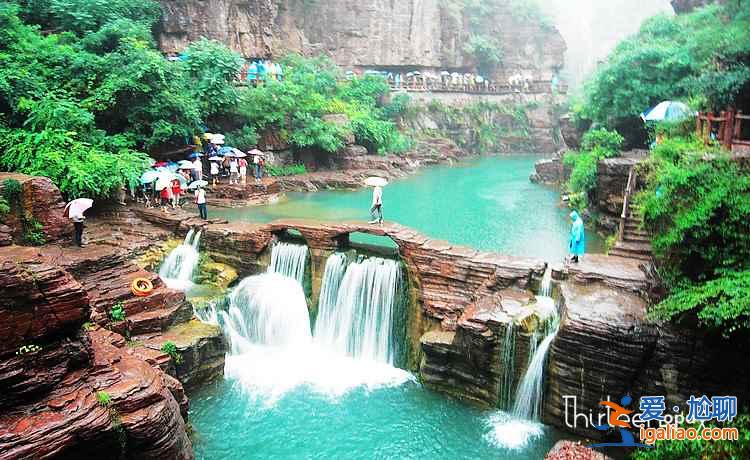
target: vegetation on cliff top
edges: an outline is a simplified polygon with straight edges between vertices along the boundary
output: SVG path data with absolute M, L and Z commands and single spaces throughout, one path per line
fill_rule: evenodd
M 257 131 L 270 127 L 279 128 L 284 139 L 299 148 L 314 148 L 329 152 L 337 151 L 350 133 L 373 151 L 402 151 L 410 145 L 387 117 L 389 110 L 378 103 L 389 89 L 382 80 L 368 78 L 341 83 L 339 70 L 329 61 L 321 59 L 308 60 L 292 56 L 285 60 L 287 79 L 259 88 L 239 88 L 233 83 L 243 62 L 240 56 L 217 42 L 199 40 L 185 50 L 186 59 L 171 63 L 156 48 L 152 31 L 162 12 L 158 3 L 150 0 L 55 0 L 43 1 L 19 0 L 0 2 L 0 132 L 0 169 L 50 177 L 67 197 L 105 197 L 124 185 L 134 185 L 143 169 L 149 166 L 147 151 L 168 151 L 192 142 L 193 135 L 207 129 L 220 132 L 232 131 L 227 139 L 237 141 L 236 147 L 251 147 L 257 140 Z M 343 127 L 324 120 L 325 114 L 344 112 L 350 119 Z
M 750 90 L 750 2 L 727 2 L 727 5 L 714 5 L 697 10 L 689 14 L 676 16 L 659 15 L 646 21 L 636 35 L 620 43 L 585 86 L 582 101 L 573 107 L 579 118 L 589 119 L 609 127 L 622 129 L 639 125 L 638 115 L 644 110 L 664 100 L 686 100 L 695 108 L 721 110 L 742 92 Z

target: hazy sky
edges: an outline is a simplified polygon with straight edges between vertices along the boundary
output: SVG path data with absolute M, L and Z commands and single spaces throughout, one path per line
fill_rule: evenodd
M 567 81 L 573 87 L 592 71 L 598 62 L 604 59 L 618 42 L 637 31 L 643 20 L 660 13 L 674 14 L 669 0 L 537 0 L 542 7 L 552 18 L 567 44 L 565 75 Z

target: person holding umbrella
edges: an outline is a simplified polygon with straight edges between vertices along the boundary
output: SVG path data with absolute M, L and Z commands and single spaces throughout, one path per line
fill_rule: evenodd
M 204 220 L 208 219 L 207 218 L 207 206 L 205 193 L 204 186 L 208 184 L 206 181 L 200 180 L 201 181 L 196 181 L 190 184 L 189 189 L 195 189 L 194 195 L 195 197 L 195 202 L 198 208 L 200 217 Z
M 217 185 L 220 173 L 220 164 L 222 160 L 220 157 L 209 157 L 210 167 L 210 174 L 213 186 Z
M 81 198 L 72 201 L 67 204 L 64 210 L 64 212 L 72 221 L 74 225 L 73 243 L 79 247 L 84 247 L 83 239 L 84 221 L 85 219 L 84 212 L 93 206 L 93 199 Z
M 377 223 L 382 224 L 383 220 L 382 205 L 382 188 L 389 183 L 385 179 L 378 177 L 371 177 L 365 180 L 366 185 L 374 187 L 373 191 L 372 204 L 370 209 L 370 213 L 373 219 L 368 223 L 373 224 Z

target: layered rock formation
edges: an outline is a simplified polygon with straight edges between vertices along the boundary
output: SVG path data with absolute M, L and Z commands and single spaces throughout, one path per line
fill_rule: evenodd
M 4 217 L 5 225 L 0 225 L 0 246 L 11 244 L 12 240 L 19 242 L 23 239 L 25 222 L 32 218 L 37 220 L 43 227 L 42 232 L 47 242 L 54 242 L 72 236 L 72 223 L 64 216 L 63 212 L 65 203 L 59 190 L 48 178 L 43 177 L 29 176 L 21 174 L 0 172 L 0 193 L 4 189 L 3 182 L 7 180 L 17 180 L 21 185 L 21 194 L 17 203 L 9 203 L 11 207 L 11 213 Z
M 164 458 L 191 459 L 193 455 L 179 406 L 167 384 L 169 377 L 129 353 L 121 336 L 99 329 L 87 330 L 81 327 L 89 314 L 89 299 L 83 287 L 68 272 L 44 262 L 19 262 L 9 249 L 0 252 L 2 271 L 0 286 L 0 318 L 5 329 L 0 347 L 1 391 L 0 404 L 3 414 L 0 418 L 0 458 L 79 458 L 110 457 L 117 451 L 122 458 Z M 169 381 L 169 385 L 181 392 L 181 384 Z
M 561 67 L 565 44 L 557 30 L 544 24 L 541 19 L 522 15 L 507 2 L 498 1 L 499 14 L 479 21 L 468 21 L 477 14 L 464 8 L 461 4 L 434 0 L 410 0 L 402 2 L 345 0 L 325 1 L 292 0 L 243 2 L 235 0 L 162 0 L 163 15 L 159 35 L 160 46 L 166 52 L 180 52 L 191 42 L 203 37 L 219 40 L 246 57 L 277 58 L 293 51 L 306 55 L 328 54 L 339 65 L 346 68 L 471 69 L 477 65 L 475 58 L 465 53 L 464 47 L 472 34 L 482 32 L 497 39 L 501 45 L 502 65 L 492 79 L 507 81 L 507 76 L 519 71 L 529 72 L 535 80 L 549 81 Z

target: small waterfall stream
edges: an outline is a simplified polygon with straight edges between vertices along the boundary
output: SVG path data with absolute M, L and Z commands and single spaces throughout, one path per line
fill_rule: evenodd
M 559 328 L 559 315 L 552 294 L 552 285 L 551 268 L 547 267 L 536 297 L 537 304 L 536 308 L 541 324 L 540 328 L 529 337 L 529 354 L 527 368 L 516 390 L 512 408 L 510 405 L 514 370 L 506 367 L 500 395 L 502 407 L 508 409 L 509 413 L 501 412 L 492 416 L 489 421 L 491 429 L 487 436 L 492 443 L 505 448 L 516 449 L 524 447 L 531 439 L 543 435 L 545 429 L 541 423 L 544 397 L 544 378 L 547 354 Z M 503 343 L 503 363 L 512 363 L 515 352 L 515 339 L 512 324 L 509 324 Z M 541 334 L 544 339 L 538 341 Z
M 303 284 L 308 251 L 308 247 L 304 245 L 281 242 L 278 242 L 272 246 L 271 258 L 271 262 L 268 268 L 268 273 L 277 273 L 294 279 Z
M 159 275 L 169 288 L 185 291 L 192 286 L 192 277 L 199 260 L 199 254 L 198 250 L 201 234 L 200 230 L 196 232 L 192 228 L 187 234 L 183 242 L 170 252 L 162 264 L 159 271 Z

